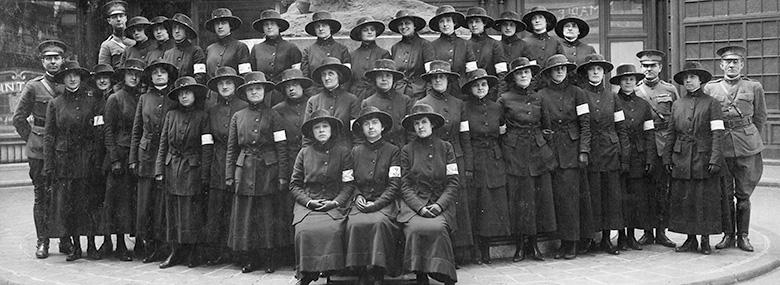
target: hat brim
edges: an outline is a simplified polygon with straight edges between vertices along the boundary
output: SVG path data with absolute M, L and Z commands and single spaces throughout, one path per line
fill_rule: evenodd
M 145 31 L 147 35 L 150 39 L 153 38 L 153 29 L 157 26 L 163 26 L 169 33 L 170 35 L 171 26 L 170 28 L 170 23 L 166 23 L 165 21 L 156 23 L 152 22 L 149 26 L 146 27 Z
M 324 121 L 328 121 L 331 127 L 331 139 L 338 136 L 341 132 L 343 126 L 341 121 L 337 118 L 330 116 L 324 116 L 310 119 L 303 124 L 301 128 L 303 136 L 307 138 L 314 139 L 313 132 L 313 126 L 320 122 Z
M 256 85 L 263 85 L 265 94 L 263 101 L 269 101 L 265 99 L 270 97 L 270 92 L 275 89 L 275 84 L 269 81 L 251 81 L 249 82 L 245 82 L 236 88 L 236 92 L 235 93 L 236 97 L 242 100 L 249 102 L 249 101 L 246 95 L 246 89 L 251 86 Z
M 522 19 L 523 22 L 526 26 L 526 31 L 527 31 L 533 34 L 533 26 L 531 22 L 532 17 L 537 14 L 542 14 L 547 20 L 547 26 L 546 31 L 548 32 L 555 29 L 557 23 L 557 19 L 554 14 L 548 11 L 533 11 L 524 15 Z
M 702 85 L 707 82 L 709 82 L 712 78 L 712 74 L 709 72 L 705 70 L 701 69 L 687 69 L 689 70 L 684 70 L 677 73 L 673 76 L 674 81 L 678 84 L 680 85 L 684 85 L 684 76 L 689 73 L 693 73 L 699 76 Z
M 207 87 L 203 85 L 199 84 L 195 84 L 191 85 L 187 85 L 178 87 L 173 89 L 167 94 L 168 98 L 178 103 L 178 92 L 185 90 L 192 90 L 195 96 L 196 103 L 200 101 L 205 100 L 208 92 L 209 91 Z
M 470 16 L 466 16 L 465 19 L 466 27 L 468 24 L 469 19 L 475 18 L 479 18 L 482 19 L 483 23 L 485 24 L 485 28 L 491 28 L 494 26 L 495 22 L 496 21 L 492 18 L 488 16 L 484 15 L 474 15 Z
M 496 86 L 498 82 L 498 78 L 496 76 L 490 75 L 487 75 L 475 78 L 474 78 L 462 84 L 461 89 L 462 94 L 471 94 L 470 89 L 472 84 L 477 81 L 481 79 L 487 79 L 489 88 L 492 89 Z
M 564 63 L 560 63 L 549 66 L 544 67 L 541 72 L 544 73 L 545 73 L 552 69 L 553 68 L 560 66 L 566 66 L 567 68 L 567 72 L 570 72 L 576 70 L 576 66 L 574 63 L 566 62 Z
M 398 81 L 404 78 L 404 74 L 401 72 L 396 70 L 390 69 L 372 69 L 372 70 L 365 71 L 364 76 L 366 79 L 373 80 L 374 76 L 375 76 L 379 73 L 384 72 L 392 73 L 394 81 Z
M 286 84 L 293 82 L 298 82 L 301 86 L 304 89 L 308 88 L 312 86 L 314 82 L 310 79 L 305 77 L 296 77 L 294 78 L 289 78 L 281 81 L 276 84 L 276 85 L 280 87 L 280 89 Z
M 596 65 L 601 66 L 604 70 L 605 73 L 611 72 L 614 68 L 613 64 L 609 62 L 604 60 L 605 61 L 598 60 L 600 61 L 593 61 L 587 62 L 582 64 L 576 68 L 577 73 L 583 74 L 587 72 L 587 69 L 591 66 Z
M 502 23 L 507 22 L 513 22 L 517 26 L 516 30 L 516 34 L 517 33 L 527 30 L 527 25 L 523 22 L 519 20 L 515 19 L 504 18 L 500 18 L 495 20 L 493 27 L 495 30 L 500 31 Z
M 289 29 L 290 25 L 290 24 L 287 20 L 280 18 L 264 18 L 266 19 L 261 19 L 255 20 L 252 24 L 253 29 L 258 32 L 263 33 L 264 33 L 263 29 L 263 25 L 265 22 L 270 21 L 276 22 L 279 28 L 279 33 L 281 33 Z
M 392 20 L 388 23 L 388 29 L 396 33 L 400 33 L 398 27 L 398 26 L 402 20 L 407 19 L 411 19 L 414 24 L 415 28 L 415 31 L 418 32 L 426 27 L 426 22 L 423 18 L 416 16 L 404 16 L 402 17 L 396 18 Z
M 64 78 L 67 74 L 73 73 L 77 73 L 81 76 L 81 81 L 85 81 L 90 78 L 91 74 L 88 70 L 82 67 L 78 67 L 80 68 L 74 68 L 66 70 L 63 70 L 54 75 L 54 81 L 57 83 L 62 83 Z
M 431 30 L 436 32 L 440 32 L 439 27 L 439 20 L 444 17 L 451 17 L 455 25 L 454 29 L 456 30 L 460 27 L 466 27 L 465 17 L 462 13 L 456 12 L 448 12 L 437 15 L 430 19 L 428 25 Z
M 320 22 L 323 22 L 327 24 L 331 27 L 331 35 L 334 35 L 340 31 L 342 27 L 341 23 L 339 21 L 332 19 L 320 19 L 322 20 L 313 21 L 305 25 L 305 30 L 308 34 L 312 36 L 316 36 L 316 32 L 314 31 L 315 25 L 316 24 Z
M 432 76 L 440 74 L 444 74 L 454 78 L 456 80 L 460 78 L 460 75 L 457 73 L 449 71 L 439 71 L 441 70 L 438 71 L 428 72 L 421 75 L 420 77 L 425 81 L 429 81 L 431 76 Z
M 369 21 L 364 23 L 363 23 L 353 28 L 350 32 L 350 38 L 355 41 L 362 41 L 362 36 L 361 32 L 363 27 L 370 25 L 374 25 L 376 30 L 376 36 L 379 37 L 384 32 L 385 28 L 385 24 L 379 21 Z
M 443 126 L 445 121 L 443 117 L 439 114 L 431 112 L 425 112 L 423 113 L 417 113 L 408 115 L 404 117 L 402 121 L 402 125 L 406 131 L 414 132 L 414 121 L 423 117 L 428 117 L 434 127 L 431 129 L 435 130 Z
M 129 38 L 133 37 L 132 33 L 134 28 L 141 26 L 142 26 L 145 34 L 146 34 L 148 29 L 151 25 L 152 24 L 147 22 L 145 23 L 138 23 L 131 25 L 127 26 L 124 30 L 124 35 Z M 148 37 L 151 36 L 147 34 L 147 37 L 152 38 L 154 37 Z
M 392 130 L 393 126 L 393 121 L 390 115 L 383 111 L 376 111 L 368 113 L 362 115 L 355 120 L 352 125 L 351 128 L 352 133 L 357 137 L 364 137 L 362 127 L 362 123 L 366 120 L 372 118 L 378 118 L 382 124 L 383 130 L 381 135 L 385 135 Z
M 169 23 L 167 24 L 170 30 L 172 31 L 174 24 L 177 24 L 183 26 L 187 30 L 188 38 L 189 39 L 195 39 L 198 37 L 197 33 L 192 27 L 185 23 L 174 19 L 169 19 L 164 22 L 165 23 Z M 173 38 L 172 35 L 171 38 Z
M 130 71 L 134 71 L 138 72 L 141 76 L 141 80 L 143 77 L 144 70 L 139 68 L 129 68 L 121 67 L 114 72 L 114 77 L 117 82 L 123 82 L 125 74 Z
M 168 82 L 171 83 L 178 77 L 178 71 L 176 67 L 172 64 L 165 62 L 155 62 L 143 69 L 143 78 L 149 82 L 151 82 L 151 77 L 153 70 L 158 67 L 162 67 L 164 69 L 168 72 L 168 78 L 169 78 Z
M 620 85 L 620 81 L 623 77 L 628 76 L 635 76 L 636 80 L 636 82 L 638 82 L 645 78 L 645 74 L 637 72 L 632 72 L 634 73 L 626 73 L 620 74 L 610 78 L 609 83 L 615 85 Z
M 208 20 L 204 23 L 204 27 L 209 31 L 213 33 L 215 33 L 214 25 L 217 21 L 222 20 L 227 20 L 229 23 L 232 32 L 238 29 L 239 29 L 242 24 L 242 20 L 240 18 L 233 16 L 220 16 L 222 17 L 213 18 Z
M 511 81 L 515 79 L 513 79 L 514 73 L 515 73 L 523 69 L 531 69 L 532 75 L 533 76 L 538 75 L 542 68 L 540 65 L 534 64 L 527 64 L 529 65 L 525 65 L 517 67 L 516 67 L 511 70 L 504 76 L 504 80 L 507 81 Z
M 46 40 L 38 44 L 40 45 L 38 45 L 37 49 L 39 50 L 39 53 L 42 53 L 41 49 L 45 46 L 48 45 L 55 45 L 61 48 L 64 51 L 61 53 L 57 53 L 57 55 L 61 55 L 67 52 L 68 50 L 68 46 L 64 42 L 57 40 Z M 45 53 L 44 53 L 44 55 L 50 55 Z
M 331 63 L 333 64 L 327 64 L 320 66 L 313 70 L 312 75 L 312 80 L 318 84 L 322 84 L 321 72 L 326 69 L 335 69 L 339 74 L 339 83 L 342 84 L 350 80 L 351 78 L 351 72 L 350 68 L 342 64 Z
M 569 22 L 573 22 L 577 24 L 580 34 L 578 35 L 578 39 L 581 39 L 588 35 L 590 29 L 588 24 L 584 20 L 577 18 L 565 18 L 556 23 L 555 29 L 555 33 L 561 38 L 565 38 L 563 31 L 564 25 Z
M 238 87 L 244 84 L 244 78 L 241 77 L 236 75 L 220 75 L 222 76 L 217 76 L 212 78 L 207 81 L 207 87 L 211 90 L 215 92 L 218 92 L 218 87 L 217 85 L 219 81 L 225 79 L 232 79 L 236 87 Z

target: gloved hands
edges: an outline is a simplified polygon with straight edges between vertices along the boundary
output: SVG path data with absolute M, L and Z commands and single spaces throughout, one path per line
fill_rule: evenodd
M 707 170 L 710 175 L 715 175 L 720 172 L 721 167 L 717 164 L 709 164 Z
M 115 175 L 120 175 L 124 174 L 124 170 L 120 161 L 116 161 L 111 164 L 111 173 Z
M 646 165 L 645 163 L 644 169 L 645 175 L 649 175 L 654 171 L 654 167 L 655 167 L 653 163 L 647 163 Z
M 338 202 L 331 200 L 325 200 L 319 204 L 321 204 L 321 206 L 320 207 L 313 209 L 317 211 L 321 211 L 325 212 L 335 208 L 338 207 Z
M 588 153 L 580 153 L 578 157 L 578 159 L 580 163 L 581 167 L 586 167 L 589 163 L 589 158 Z
M 671 164 L 665 164 L 664 167 L 665 171 L 669 174 L 671 174 L 673 170 L 673 165 Z

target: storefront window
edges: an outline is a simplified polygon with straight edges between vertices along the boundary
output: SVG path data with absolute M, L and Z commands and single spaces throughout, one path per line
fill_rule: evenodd
M 644 28 L 643 20 L 644 12 L 644 5 L 642 1 L 634 0 L 618 0 L 614 1 L 610 1 L 610 35 L 636 35 L 636 33 L 644 33 Z

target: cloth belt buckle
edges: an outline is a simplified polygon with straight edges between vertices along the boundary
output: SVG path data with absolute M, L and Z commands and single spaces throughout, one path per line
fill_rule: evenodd
M 728 120 L 724 120 L 724 124 L 727 129 L 735 129 L 742 128 L 748 126 L 752 123 L 752 119 L 748 117 L 746 118 L 741 118 Z

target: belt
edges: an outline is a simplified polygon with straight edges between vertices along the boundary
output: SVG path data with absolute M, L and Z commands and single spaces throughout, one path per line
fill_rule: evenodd
M 668 128 L 668 122 L 664 121 L 658 121 L 654 122 L 654 129 L 657 130 L 663 130 Z
M 35 119 L 34 117 L 33 124 L 35 126 L 44 127 L 45 125 L 45 119 L 41 119 L 36 117 Z
M 576 121 L 572 121 L 570 122 L 552 122 L 551 125 L 550 129 L 555 130 L 574 128 L 577 128 L 577 123 Z
M 734 119 L 724 120 L 724 126 L 729 129 L 734 129 L 743 128 L 752 124 L 752 118 L 748 117 L 741 117 L 743 118 L 738 118 Z
M 198 153 L 194 151 L 184 152 L 177 149 L 169 149 L 169 153 L 174 156 L 189 156 L 198 155 Z

